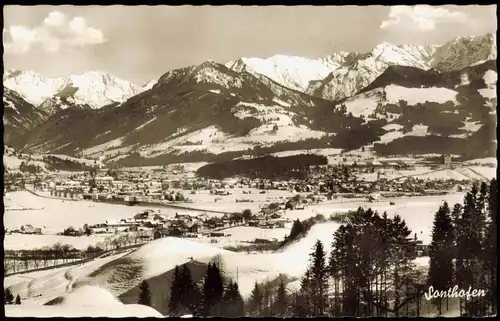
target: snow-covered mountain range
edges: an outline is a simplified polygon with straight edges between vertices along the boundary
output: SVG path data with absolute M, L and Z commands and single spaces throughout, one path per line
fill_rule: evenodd
M 349 150 L 370 149 L 382 154 L 414 154 L 432 152 L 458 153 L 465 148 L 478 156 L 488 156 L 494 148 L 490 145 L 496 109 L 496 36 L 489 35 L 459 38 L 440 46 L 396 45 L 382 43 L 368 53 L 337 53 L 318 59 L 277 55 L 267 59 L 243 58 L 224 64 L 211 61 L 169 71 L 158 79 L 139 87 L 106 74 L 94 72 L 85 73 L 86 77 L 73 76 L 49 80 L 33 72 L 8 71 L 4 77 L 6 88 L 18 86 L 19 96 L 29 96 L 36 106 L 53 116 L 24 133 L 18 148 L 37 153 L 62 153 L 76 156 L 101 157 L 127 165 L 167 163 L 185 161 L 213 161 L 242 156 L 301 149 L 328 148 Z
M 47 78 L 40 74 L 32 71 L 23 71 L 10 69 L 5 72 L 3 79 L 5 87 L 15 91 L 21 95 L 26 101 L 52 114 L 54 111 L 54 106 L 64 109 L 72 105 L 87 106 L 93 109 L 97 109 L 103 106 L 115 103 L 120 103 L 133 96 L 149 88 L 145 87 L 139 87 L 128 81 L 120 79 L 105 72 L 97 71 L 92 71 L 86 72 L 80 75 L 74 75 L 67 77 L 51 78 Z M 152 86 L 149 82 L 146 86 Z
M 340 52 L 318 59 L 277 55 L 267 59 L 253 58 L 243 58 L 225 64 L 230 68 L 236 71 L 245 71 L 264 75 L 284 86 L 330 100 L 336 100 L 351 96 L 370 84 L 376 78 L 389 66 L 394 65 L 413 67 L 426 70 L 434 68 L 446 71 L 458 70 L 473 64 L 496 59 L 496 34 L 487 34 L 482 36 L 460 37 L 441 45 L 430 45 L 426 46 L 410 44 L 395 45 L 385 42 L 375 47 L 370 53 L 352 53 Z

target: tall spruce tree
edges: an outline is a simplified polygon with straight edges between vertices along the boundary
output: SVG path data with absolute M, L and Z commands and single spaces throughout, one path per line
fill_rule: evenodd
M 311 282 L 310 280 L 311 287 L 313 314 L 313 316 L 322 316 L 326 313 L 327 309 L 328 289 L 328 272 L 326 262 L 326 254 L 322 242 L 318 240 L 315 245 L 313 253 L 311 255 Z
M 263 295 L 262 290 L 260 286 L 256 281 L 254 287 L 255 288 L 253 288 L 249 302 L 248 307 L 248 313 L 252 316 L 262 316 L 263 299 Z
M 15 300 L 15 304 L 17 305 L 21 305 L 21 299 L 18 293 Z
M 139 304 L 151 307 L 152 306 L 151 297 L 151 293 L 149 285 L 147 281 L 143 280 L 140 284 L 139 286 L 139 290 L 140 292 L 138 298 L 138 304 Z
M 490 182 L 488 190 L 487 205 L 488 220 L 487 225 L 486 234 L 483 247 L 484 249 L 484 263 L 486 279 L 485 285 L 487 289 L 487 305 L 485 313 L 487 316 L 496 315 L 497 311 L 497 254 L 497 226 L 498 204 L 498 193 L 497 180 L 493 178 Z
M 8 289 L 4 290 L 4 304 L 11 305 L 9 304 L 13 304 L 14 300 L 14 297 L 10 288 L 6 288 Z
M 463 271 L 461 276 L 464 289 L 473 288 L 479 288 L 480 284 L 479 279 L 482 274 L 482 268 L 479 256 L 481 251 L 482 239 L 482 235 L 481 214 L 478 212 L 476 203 L 478 191 L 477 185 L 473 185 L 471 192 L 468 192 L 464 200 L 464 205 L 461 219 L 464 226 L 464 234 L 462 238 L 458 240 L 460 243 L 459 247 L 461 250 L 458 255 L 463 261 Z M 472 317 L 480 315 L 480 309 L 477 298 L 465 298 L 463 315 Z
M 275 304 L 276 308 L 276 312 L 277 316 L 281 317 L 285 317 L 287 314 L 287 310 L 288 306 L 287 299 L 285 284 L 283 278 L 280 282 L 277 293 L 277 296 Z
M 181 303 L 180 293 L 181 284 L 180 271 L 178 266 L 175 266 L 174 272 L 172 278 L 170 290 L 170 297 L 168 305 L 168 309 L 171 316 L 180 316 L 182 312 Z
M 400 315 L 400 309 L 407 304 L 408 300 L 410 300 L 410 293 L 406 290 L 408 282 L 414 270 L 414 265 L 413 261 L 416 257 L 415 244 L 411 239 L 411 233 L 404 220 L 397 214 L 392 220 L 391 233 L 391 241 L 392 243 L 390 251 L 391 255 L 391 262 L 393 265 L 394 304 L 393 311 L 396 317 Z
M 206 317 L 211 316 L 221 316 L 221 304 L 224 291 L 224 285 L 220 271 L 216 264 L 208 264 L 206 275 L 203 286 L 203 308 L 202 315 Z
M 432 239 L 430 247 L 430 262 L 428 274 L 429 283 L 435 290 L 444 291 L 452 287 L 453 281 L 453 246 L 454 242 L 453 227 L 450 209 L 446 201 L 438 210 L 435 215 L 434 220 L 432 234 Z M 440 316 L 442 313 L 442 301 L 440 297 L 436 302 Z
M 302 277 L 300 291 L 295 295 L 294 306 L 294 313 L 296 317 L 308 317 L 312 316 L 312 310 L 311 297 L 312 293 L 311 284 L 311 272 L 308 267 L 304 276 Z
M 224 293 L 222 300 L 222 315 L 225 317 L 244 317 L 244 302 L 239 291 L 238 283 L 234 282 L 229 282 Z
M 463 209 L 462 205 L 457 203 L 454 206 L 451 214 L 453 222 L 455 239 L 453 252 L 455 260 L 454 273 L 454 282 L 459 288 L 464 289 L 465 258 L 463 256 L 464 252 L 465 238 L 465 225 L 463 221 L 462 216 Z M 459 309 L 461 316 L 463 313 L 463 299 L 459 297 Z
M 192 278 L 191 272 L 188 266 L 184 265 L 179 275 L 180 280 L 179 285 L 179 295 L 180 301 L 182 308 L 182 313 L 187 313 L 192 315 L 196 315 L 198 311 L 199 299 L 198 289 Z

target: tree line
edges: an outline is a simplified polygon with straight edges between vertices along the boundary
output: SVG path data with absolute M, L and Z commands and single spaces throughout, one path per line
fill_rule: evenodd
M 186 315 L 200 316 L 205 317 L 213 316 L 236 317 L 244 315 L 244 302 L 241 296 L 237 282 L 225 278 L 223 274 L 220 262 L 210 262 L 207 267 L 206 274 L 202 281 L 198 285 L 194 280 L 190 268 L 186 265 L 175 267 L 170 288 L 170 297 L 167 304 L 170 317 L 176 317 Z M 143 281 L 139 286 L 140 291 L 138 299 L 138 304 L 152 306 L 150 286 L 147 281 Z
M 497 311 L 497 250 L 496 246 L 497 236 L 498 189 L 496 179 L 492 179 L 488 184 L 484 182 L 480 185 L 473 185 L 471 191 L 467 193 L 462 204 L 455 204 L 452 208 L 445 202 L 436 213 L 433 228 L 433 236 L 430 251 L 429 284 L 437 291 L 447 291 L 455 286 L 466 291 L 470 289 L 483 290 L 485 295 L 468 298 L 467 296 L 459 298 L 460 316 L 477 317 L 494 315 Z M 447 295 L 445 300 L 441 297 L 435 298 L 435 302 L 441 314 L 443 301 L 445 301 L 448 309 L 449 298 Z
M 438 209 L 435 215 L 430 248 L 429 268 L 426 276 L 414 263 L 416 242 L 405 222 L 397 215 L 389 219 L 386 213 L 380 215 L 370 209 L 359 209 L 348 218 L 349 222 L 340 226 L 334 235 L 329 258 L 320 240 L 315 245 L 307 271 L 301 280 L 301 287 L 295 298 L 292 315 L 301 317 L 322 316 L 352 316 L 359 317 L 382 316 L 421 316 L 424 294 L 428 293 L 431 286 L 437 291 L 447 291 L 455 286 L 466 291 L 470 287 L 478 290 L 485 289 L 485 296 L 459 297 L 460 316 L 495 316 L 497 303 L 496 262 L 497 258 L 496 247 L 497 183 L 495 179 L 488 184 L 474 185 L 466 195 L 463 204 L 456 204 L 451 210 L 446 202 Z M 442 297 L 430 301 L 438 309 L 438 315 L 442 314 Z M 448 304 L 449 294 L 445 299 Z
M 327 157 L 315 155 L 297 155 L 284 157 L 267 156 L 251 159 L 240 159 L 216 163 L 208 164 L 199 168 L 196 173 L 197 175 L 214 179 L 222 179 L 239 175 L 251 178 L 276 179 L 281 178 L 285 179 L 292 178 L 302 179 L 306 177 L 310 166 L 317 165 L 327 165 Z
M 103 252 L 103 249 L 97 246 L 90 246 L 84 250 L 75 249 L 72 245 L 57 243 L 53 245 L 30 250 L 5 250 L 4 255 L 4 271 L 9 272 L 19 272 L 23 270 L 36 269 L 43 267 L 55 266 L 55 265 L 67 263 L 71 261 L 85 259 L 87 258 Z

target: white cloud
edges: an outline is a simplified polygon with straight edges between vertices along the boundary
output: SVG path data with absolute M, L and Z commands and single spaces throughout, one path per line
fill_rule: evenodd
M 44 19 L 41 25 L 33 28 L 29 28 L 22 26 L 11 26 L 7 29 L 4 28 L 4 47 L 7 52 L 16 53 L 25 53 L 38 46 L 46 51 L 53 52 L 57 52 L 64 49 L 73 49 L 79 47 L 104 43 L 106 40 L 101 30 L 87 26 L 86 20 L 82 17 L 75 17 L 68 21 L 67 17 L 62 13 L 57 11 L 53 11 Z
M 464 22 L 468 19 L 465 13 L 457 11 L 453 11 L 440 7 L 434 7 L 427 5 L 419 5 L 415 6 L 392 6 L 389 13 L 388 19 L 382 22 L 380 26 L 381 29 L 385 29 L 405 24 L 422 31 L 428 31 L 433 30 L 438 23 L 447 22 Z

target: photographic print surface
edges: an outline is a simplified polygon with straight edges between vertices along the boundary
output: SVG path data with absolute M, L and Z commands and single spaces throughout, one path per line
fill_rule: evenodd
M 7 317 L 343 317 L 481 317 L 497 315 L 496 246 L 497 185 L 496 6 L 417 6 L 344 6 L 340 7 L 146 6 L 4 6 L 4 55 L 3 94 L 4 156 L 4 302 Z

